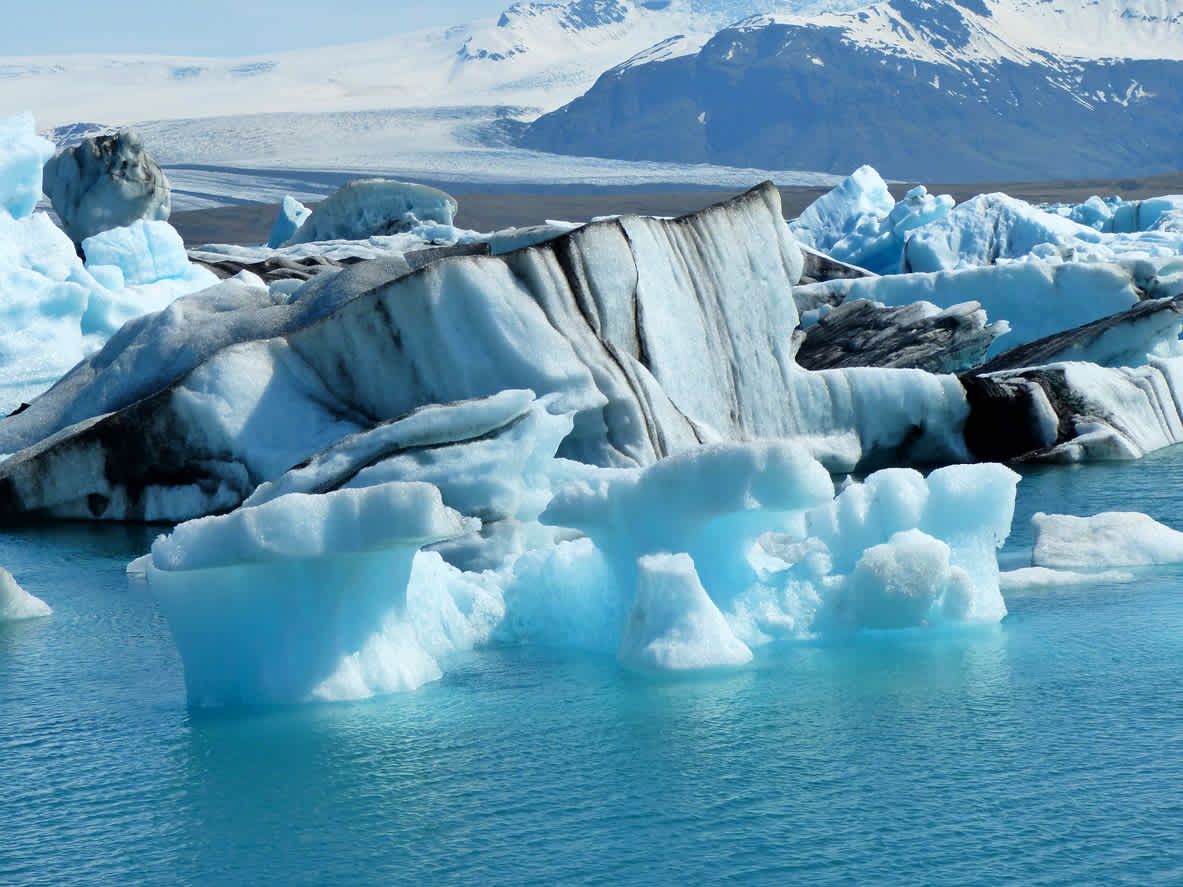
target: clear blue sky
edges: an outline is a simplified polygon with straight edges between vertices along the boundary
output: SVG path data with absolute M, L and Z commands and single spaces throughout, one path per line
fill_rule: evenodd
M 113 4 L 83 0 L 53 0 L 49 2 L 7 1 L 0 37 L 0 57 L 87 52 L 122 52 L 236 56 L 277 50 L 354 42 L 435 25 L 448 25 L 497 15 L 514 0 L 351 0 L 340 4 L 302 0 L 224 0 L 147 2 L 134 0 Z

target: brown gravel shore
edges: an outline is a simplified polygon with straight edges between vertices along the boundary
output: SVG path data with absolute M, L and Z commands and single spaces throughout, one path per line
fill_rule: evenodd
M 485 231 L 540 223 L 546 219 L 580 221 L 603 215 L 631 213 L 678 216 L 732 196 L 736 192 L 720 191 L 629 193 L 599 191 L 594 193 L 469 193 L 454 191 L 460 207 L 456 220 L 457 226 Z M 1183 172 L 1124 179 L 1093 179 L 1057 182 L 1024 182 L 927 185 L 931 193 L 950 193 L 958 202 L 980 193 L 1001 191 L 1030 202 L 1080 202 L 1095 194 L 1102 196 L 1117 194 L 1128 200 L 1183 192 Z M 174 213 L 170 220 L 189 246 L 217 242 L 224 243 L 255 244 L 265 242 L 278 210 L 278 204 L 250 204 Z M 785 217 L 795 217 L 827 188 L 787 187 L 781 189 Z M 892 185 L 893 193 L 900 197 L 911 185 Z

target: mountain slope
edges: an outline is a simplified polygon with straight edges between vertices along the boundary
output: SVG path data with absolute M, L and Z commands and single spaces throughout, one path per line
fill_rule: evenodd
M 1183 131 L 1183 0 L 1158 0 L 1137 9 L 1106 0 L 1073 3 L 1066 0 L 962 0 L 961 4 L 913 0 L 890 0 L 849 14 L 755 17 L 719 32 L 695 54 L 655 60 L 644 54 L 604 74 L 586 95 L 531 124 L 520 143 L 539 150 L 620 158 L 751 165 L 842 172 L 870 162 L 887 175 L 901 178 L 971 180 L 1141 174 L 1178 168 L 1183 162 L 1178 148 Z
M 675 37 L 685 52 L 695 51 L 720 28 L 751 13 L 777 9 L 851 8 L 859 0 L 564 0 L 558 3 L 514 3 L 501 16 L 460 26 L 393 35 L 358 44 L 294 51 L 277 50 L 244 58 L 201 58 L 160 55 L 67 55 L 0 59 L 0 107 L 33 110 L 40 126 L 51 128 L 87 120 L 115 126 L 143 121 L 275 112 L 313 113 L 441 106 L 514 105 L 537 112 L 554 108 L 584 92 L 602 72 L 651 45 Z

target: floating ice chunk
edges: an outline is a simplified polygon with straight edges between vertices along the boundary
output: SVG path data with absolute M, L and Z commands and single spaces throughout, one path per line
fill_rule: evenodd
M 339 673 L 355 674 L 360 665 L 347 663 L 391 623 L 405 614 L 408 584 L 416 551 L 424 545 L 473 530 L 478 524 L 443 506 L 438 490 L 429 484 L 389 484 L 317 495 L 291 494 L 256 507 L 185 523 L 155 541 L 147 574 L 181 653 L 190 701 L 199 705 L 301 701 L 359 685 Z M 390 671 L 385 680 L 409 682 L 432 673 L 424 664 L 423 649 L 411 649 L 407 669 Z
M 1116 566 L 1133 566 L 1175 563 L 1183 561 L 1183 534 L 1155 521 L 1146 514 L 1135 512 L 1105 512 L 1089 517 L 1040 513 L 1032 517 L 1034 540 L 1032 560 L 1034 566 L 1064 569 L 1100 569 Z
M 1015 491 L 1020 475 L 1003 465 L 989 463 L 974 465 L 955 465 L 937 469 L 925 478 L 913 469 L 886 469 L 869 476 L 862 484 L 850 484 L 832 503 L 814 510 L 809 516 L 809 531 L 826 543 L 834 560 L 834 571 L 843 574 L 853 571 L 865 551 L 907 530 L 918 529 L 950 546 L 950 564 L 962 568 L 972 579 L 979 593 L 961 621 L 998 621 L 1006 612 L 998 587 L 997 549 L 1008 536 L 1013 515 Z
M 745 559 L 747 546 L 764 532 L 800 525 L 800 512 L 831 499 L 834 489 L 828 472 L 800 445 L 784 441 L 708 446 L 669 457 L 645 469 L 605 469 L 560 490 L 540 517 L 543 522 L 577 529 L 588 535 L 605 555 L 622 589 L 636 588 L 636 561 L 640 555 L 668 552 L 689 552 L 706 587 L 711 594 L 726 594 L 729 588 L 746 586 L 754 576 Z
M 1042 567 L 1028 567 L 1009 571 L 1005 571 L 1000 574 L 1000 587 L 1003 593 L 1069 586 L 1089 585 L 1100 583 L 1125 583 L 1135 581 L 1135 573 L 1113 570 L 1086 573 Z
M 124 321 L 165 306 L 179 295 L 206 287 L 218 281 L 212 273 L 188 262 L 180 237 L 165 222 L 139 223 L 135 228 L 112 231 L 89 242 L 101 260 L 92 271 L 79 261 L 72 243 L 42 212 L 18 220 L 0 212 L 0 413 L 36 396 L 91 351 L 97 350 Z M 0 446 L 0 451 L 12 450 L 11 446 Z
M 444 192 L 424 185 L 380 179 L 359 179 L 344 185 L 318 205 L 284 245 L 341 239 L 352 240 L 363 239 L 376 235 L 392 235 L 409 230 L 419 223 L 433 222 L 450 228 L 457 209 L 456 200 Z
M 290 195 L 286 195 L 283 200 L 279 212 L 271 230 L 267 244 L 268 248 L 277 248 L 294 236 L 296 232 L 311 214 L 312 210 Z
M 691 556 L 701 584 L 740 640 L 752 646 L 778 637 L 799 638 L 828 632 L 942 623 L 997 622 L 1007 613 L 999 590 L 996 550 L 1009 533 L 1018 474 L 1001 465 L 949 466 L 924 477 L 911 469 L 890 469 L 874 473 L 862 484 L 852 483 L 834 500 L 831 481 L 819 465 L 783 443 L 720 446 L 672 457 L 644 470 L 601 469 L 557 494 L 542 519 L 582 529 L 591 538 L 613 580 L 578 594 L 580 612 L 594 612 L 597 599 L 602 612 L 587 617 L 589 645 L 604 650 L 618 634 L 636 584 L 638 555 L 685 551 Z M 519 591 L 506 603 L 522 637 L 554 636 L 536 626 L 566 593 L 548 602 L 541 592 Z M 575 562 L 593 563 L 589 553 L 569 548 L 558 563 L 543 553 L 531 558 L 530 576 L 579 576 Z M 893 598 L 895 585 L 907 577 L 923 577 L 920 602 Z M 577 637 L 577 630 L 566 629 L 561 637 Z
M 638 669 L 683 670 L 744 664 L 753 658 L 750 649 L 735 636 L 722 614 L 702 587 L 690 556 L 683 553 L 650 555 L 639 558 L 637 591 L 621 641 L 618 658 L 621 663 Z
M 41 600 L 24 590 L 7 570 L 0 566 L 0 624 L 45 616 L 52 614 L 52 609 Z
M 36 133 L 33 115 L 29 111 L 9 117 L 0 119 L 0 207 L 12 218 L 19 219 L 30 216 L 41 196 L 44 164 L 53 156 L 54 150 L 53 144 Z

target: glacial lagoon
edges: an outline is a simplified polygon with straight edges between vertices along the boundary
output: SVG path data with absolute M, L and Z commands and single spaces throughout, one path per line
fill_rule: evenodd
M 0 534 L 0 557 L 24 587 L 54 607 L 54 616 L 0 627 L 0 883 L 26 885 L 619 884 L 1178 884 L 1183 877 L 1183 709 L 1183 566 L 1137 570 L 1132 582 L 1006 591 L 1009 615 L 998 625 L 767 645 L 748 666 L 687 676 L 637 674 L 607 656 L 536 646 L 485 647 L 452 660 L 441 679 L 415 690 L 357 702 L 204 711 L 188 708 L 181 661 L 148 586 L 125 576 L 126 562 L 144 551 L 159 528 L 58 524 Z M 1011 537 L 998 558 L 1004 571 L 1028 564 L 1034 511 L 1086 514 L 1135 508 L 1170 526 L 1183 527 L 1183 449 L 1174 446 L 1134 462 L 1024 470 Z

